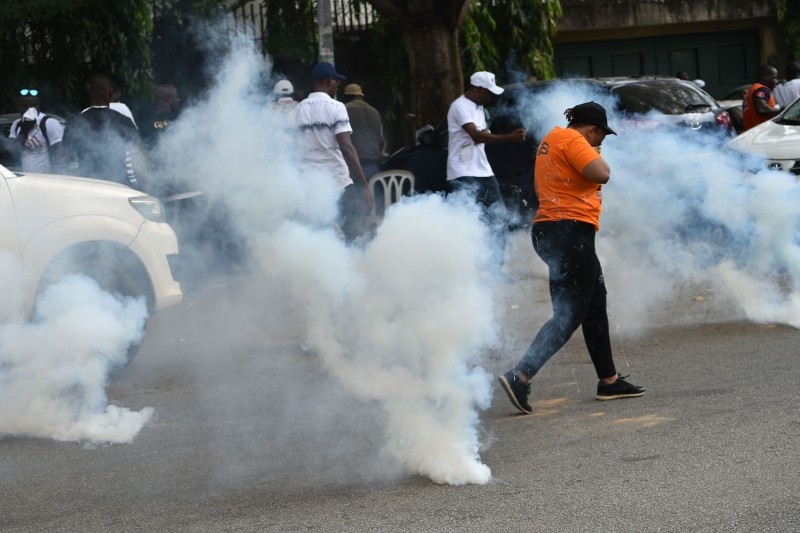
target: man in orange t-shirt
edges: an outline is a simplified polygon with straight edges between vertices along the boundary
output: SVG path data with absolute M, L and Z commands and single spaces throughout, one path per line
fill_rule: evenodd
M 743 112 L 743 131 L 750 129 L 766 121 L 780 113 L 781 109 L 776 103 L 772 95 L 772 91 L 776 86 L 778 73 L 776 68 L 770 65 L 762 65 L 759 70 L 758 80 L 750 86 L 743 101 L 742 114 Z
M 601 210 L 601 186 L 610 179 L 610 168 L 598 151 L 607 134 L 617 134 L 608 126 L 605 108 L 594 102 L 588 102 L 564 111 L 568 121 L 567 128 L 555 127 L 541 142 L 536 156 L 534 178 L 540 205 L 533 221 L 532 238 L 535 251 L 548 266 L 553 315 L 543 326 L 516 367 L 497 378 L 514 406 L 525 414 L 533 412 L 528 400 L 530 392 L 530 380 L 551 357 L 566 343 L 577 328 L 581 326 L 589 353 L 599 379 L 596 400 L 607 400 L 643 396 L 645 389 L 627 382 L 615 369 L 611 349 L 606 304 L 606 293 L 601 266 L 595 251 L 595 235 L 598 230 Z

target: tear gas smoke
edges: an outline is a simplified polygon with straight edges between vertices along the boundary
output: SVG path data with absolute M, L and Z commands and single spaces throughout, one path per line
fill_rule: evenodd
M 780 322 L 800 327 L 800 307 L 790 288 L 796 285 L 800 270 L 797 230 L 800 219 L 800 188 L 794 177 L 785 173 L 746 173 L 742 162 L 724 149 L 724 139 L 674 127 L 641 127 L 659 122 L 657 114 L 636 124 L 613 112 L 613 102 L 607 94 L 594 94 L 566 81 L 521 103 L 518 112 L 539 139 L 555 125 L 566 126 L 563 110 L 591 99 L 609 109 L 609 123 L 620 135 L 606 137 L 601 150 L 612 168 L 611 181 L 603 187 L 603 212 L 597 246 L 609 290 L 609 310 L 619 332 L 630 335 L 639 334 L 657 323 L 660 306 L 688 287 L 710 290 L 718 300 L 713 319 L 717 321 L 746 318 L 763 322 Z
M 215 86 L 194 108 L 185 110 L 164 137 L 156 155 L 161 169 L 177 169 L 211 197 L 224 199 L 239 234 L 244 236 L 250 253 L 265 270 L 260 282 L 288 288 L 292 302 L 269 301 L 263 305 L 282 306 L 299 315 L 305 326 L 302 340 L 345 389 L 365 400 L 378 401 L 386 415 L 383 455 L 392 459 L 386 470 L 419 473 L 441 483 L 486 483 L 491 471 L 478 460 L 478 410 L 489 405 L 491 379 L 479 366 L 480 351 L 495 340 L 494 307 L 485 260 L 489 255 L 487 235 L 479 219 L 479 211 L 467 202 L 432 196 L 395 207 L 366 248 L 348 247 L 333 231 L 338 195 L 329 176 L 298 167 L 291 118 L 270 106 L 271 93 L 253 91 L 265 69 L 271 68 L 253 49 L 250 39 L 237 40 L 219 69 Z M 325 403 L 331 417 L 358 417 L 354 412 L 338 412 L 333 401 Z
M 385 414 L 382 449 L 386 457 L 407 472 L 422 474 L 440 483 L 485 483 L 491 472 L 479 460 L 478 412 L 489 404 L 491 379 L 482 368 L 481 354 L 496 343 L 497 316 L 489 279 L 487 236 L 472 205 L 456 200 L 426 195 L 394 206 L 372 241 L 362 248 L 346 246 L 331 228 L 336 212 L 336 196 L 328 177 L 299 169 L 287 117 L 271 108 L 267 91 L 254 91 L 259 75 L 270 68 L 246 39 L 236 40 L 219 68 L 216 86 L 192 109 L 187 109 L 166 135 L 158 153 L 164 169 L 179 172 L 230 208 L 234 225 L 265 274 L 261 282 L 282 287 L 290 301 L 270 300 L 263 305 L 285 308 L 286 315 L 298 316 L 303 324 L 303 339 L 326 370 L 354 395 L 378 403 Z M 790 178 L 768 178 L 759 182 L 722 163 L 718 142 L 653 130 L 635 133 L 612 114 L 609 119 L 621 135 L 607 138 L 603 151 L 612 166 L 598 247 L 609 286 L 612 318 L 621 334 L 636 334 L 657 323 L 655 309 L 687 284 L 712 286 L 721 300 L 739 303 L 715 318 L 727 320 L 745 313 L 753 319 L 776 320 L 790 316 L 790 301 L 774 306 L 778 293 L 767 299 L 757 286 L 767 283 L 782 259 L 760 241 L 758 227 L 777 223 L 766 211 L 781 187 L 767 185 L 772 179 L 786 182 L 782 194 L 795 190 Z M 564 125 L 563 109 L 591 99 L 611 109 L 609 97 L 571 91 L 568 85 L 520 109 L 530 131 L 540 138 L 556 124 Z M 359 412 L 339 411 L 329 397 L 325 410 L 330 420 L 358 418 Z M 785 235 L 783 258 L 792 257 L 794 243 L 786 231 Z M 323 445 L 314 448 L 315 454 L 325 453 Z
M 479 412 L 490 404 L 491 378 L 483 368 L 483 352 L 497 344 L 498 316 L 492 288 L 490 240 L 474 206 L 460 198 L 428 195 L 405 200 L 391 209 L 373 239 L 361 247 L 345 246 L 332 228 L 338 196 L 328 176 L 302 170 L 296 162 L 296 145 L 287 116 L 271 108 L 268 91 L 258 81 L 272 66 L 257 53 L 248 37 L 225 38 L 214 86 L 170 125 L 153 156 L 154 180 L 178 179 L 201 191 L 226 214 L 229 225 L 253 258 L 253 278 L 292 298 L 249 302 L 252 313 L 282 314 L 287 321 L 297 316 L 303 325 L 296 343 L 305 342 L 324 369 L 352 394 L 381 409 L 381 459 L 391 459 L 385 470 L 420 474 L 442 484 L 485 483 L 490 479 L 490 469 L 479 460 Z M 612 169 L 612 180 L 604 189 L 604 209 L 598 246 L 607 279 L 611 316 L 621 334 L 636 335 L 657 323 L 657 307 L 686 286 L 708 286 L 725 302 L 715 320 L 740 318 L 800 324 L 797 299 L 788 292 L 798 274 L 798 187 L 789 175 L 747 175 L 732 167 L 715 141 L 658 131 L 631 131 L 620 117 L 610 114 L 609 122 L 621 135 L 607 137 L 602 150 Z M 137 413 L 106 405 L 104 365 L 86 354 L 109 353 L 140 333 L 144 310 L 131 303 L 115 305 L 98 296 L 98 300 L 82 297 L 80 311 L 47 314 L 44 323 L 58 332 L 40 336 L 42 325 L 11 327 L 3 331 L 4 372 L 2 432 L 126 443 L 153 414 L 148 408 Z M 522 104 L 519 109 L 530 132 L 540 138 L 555 125 L 565 125 L 563 110 L 590 99 L 612 109 L 608 97 L 582 93 L 565 85 Z M 362 415 L 350 405 L 344 410 L 333 395 L 319 399 L 329 428 Z M 273 433 L 289 434 L 309 418 L 296 417 L 285 401 L 271 401 L 270 409 L 287 412 Z M 319 368 L 299 360 L 298 387 L 274 387 L 289 394 L 305 394 Z M 219 369 L 237 367 L 237 360 L 211 365 L 217 386 L 237 390 L 238 384 Z M 331 451 L 322 439 L 310 452 L 317 457 Z M 264 375 L 264 390 L 280 382 L 280 377 Z M 235 324 L 231 324 L 229 343 L 241 342 Z M 45 347 L 32 355 L 33 336 Z M 183 243 L 181 252 L 191 254 L 196 243 Z M 91 328 L 81 337 L 70 333 L 81 326 Z M 63 363 L 65 345 L 76 358 Z M 316 433 L 327 430 L 319 416 Z M 263 349 L 257 357 L 277 357 Z M 197 357 L 191 363 L 200 367 L 205 359 Z M 27 388 L 39 395 L 22 396 Z M 520 332 L 527 342 L 533 332 Z M 38 338 L 61 339 L 47 344 Z
M 141 338 L 147 310 L 143 301 L 130 299 L 122 301 L 102 291 L 95 282 L 86 277 L 70 276 L 47 289 L 38 302 L 38 315 L 36 321 L 28 324 L 11 323 L 0 326 L 0 435 L 28 436 L 96 443 L 129 443 L 154 414 L 151 408 L 134 411 L 109 404 L 104 390 L 109 372 L 125 362 L 127 346 Z
M 491 397 L 490 377 L 479 365 L 480 349 L 495 341 L 494 306 L 485 262 L 489 254 L 486 229 L 479 222 L 477 209 L 467 202 L 445 203 L 440 196 L 428 196 L 393 208 L 366 249 L 347 248 L 332 232 L 313 232 L 301 226 L 291 225 L 273 235 L 266 247 L 271 258 L 280 253 L 283 259 L 271 264 L 271 275 L 290 284 L 308 319 L 307 343 L 348 390 L 364 398 L 380 402 L 387 417 L 386 452 L 409 471 L 430 477 L 434 482 L 456 484 L 488 482 L 491 471 L 478 460 L 477 409 L 487 408 Z

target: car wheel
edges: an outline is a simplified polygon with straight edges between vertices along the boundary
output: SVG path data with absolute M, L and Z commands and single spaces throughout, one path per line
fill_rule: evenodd
M 102 290 L 119 298 L 145 298 L 148 315 L 152 312 L 154 301 L 153 290 L 145 268 L 130 250 L 120 245 L 112 243 L 89 243 L 74 246 L 62 252 L 52 261 L 41 278 L 37 292 L 37 305 L 40 296 L 47 288 L 70 274 L 84 275 L 94 280 Z M 145 335 L 142 335 L 139 341 L 132 344 L 127 349 L 123 363 L 111 371 L 116 372 L 127 366 L 140 349 Z M 35 304 L 33 317 L 37 316 Z

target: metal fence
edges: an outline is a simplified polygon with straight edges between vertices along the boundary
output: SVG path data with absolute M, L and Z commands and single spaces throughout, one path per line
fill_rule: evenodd
M 326 0 L 331 2 L 331 9 L 332 25 L 334 33 L 356 35 L 368 32 L 377 15 L 371 5 L 357 0 Z M 237 26 L 253 33 L 253 37 L 263 43 L 267 36 L 267 21 L 268 11 L 267 7 L 269 0 L 248 2 L 232 9 L 233 15 Z M 317 13 L 317 1 L 311 0 L 313 7 L 313 12 Z

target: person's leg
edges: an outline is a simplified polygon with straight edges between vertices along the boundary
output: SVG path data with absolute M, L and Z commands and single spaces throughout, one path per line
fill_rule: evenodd
M 643 395 L 645 391 L 643 387 L 631 384 L 623 378 L 627 377 L 618 374 L 614 364 L 610 342 L 609 329 L 606 304 L 607 294 L 601 267 L 595 253 L 595 260 L 597 264 L 597 275 L 591 303 L 582 324 L 584 339 L 599 380 L 596 395 L 596 400 L 607 400 L 639 397 Z
M 514 406 L 524 413 L 532 413 L 532 408 L 527 401 L 530 391 L 530 379 L 567 341 L 583 320 L 590 303 L 594 265 L 586 255 L 586 238 L 593 238 L 594 229 L 591 225 L 569 221 L 535 223 L 532 228 L 532 238 L 535 251 L 549 267 L 550 291 L 553 308 L 553 316 L 539 331 L 528 350 L 515 368 L 498 377 L 498 381 Z
M 539 370 L 569 339 L 574 332 L 583 322 L 591 304 L 599 263 L 592 261 L 594 249 L 590 244 L 593 240 L 594 228 L 588 224 L 570 221 L 535 223 L 531 232 L 536 252 L 548 266 L 551 300 L 554 314 L 541 328 L 516 368 L 528 378 L 533 377 Z
M 354 184 L 350 184 L 343 190 L 339 200 L 339 224 L 344 234 L 347 241 L 351 242 L 360 236 L 365 232 L 366 212 L 363 197 L 360 186 Z
M 582 330 L 587 348 L 599 379 L 608 379 L 618 375 L 613 360 L 609 331 L 607 312 L 607 293 L 600 263 L 595 254 L 594 260 L 596 264 L 596 277 L 591 301 L 587 312 L 582 324 Z
M 464 189 L 469 190 L 478 204 L 482 206 L 484 220 L 490 228 L 495 240 L 495 263 L 502 266 L 505 258 L 505 250 L 507 241 L 508 221 L 508 214 L 500 190 L 499 185 L 495 176 L 481 177 L 468 176 L 451 180 L 450 185 L 452 192 Z

